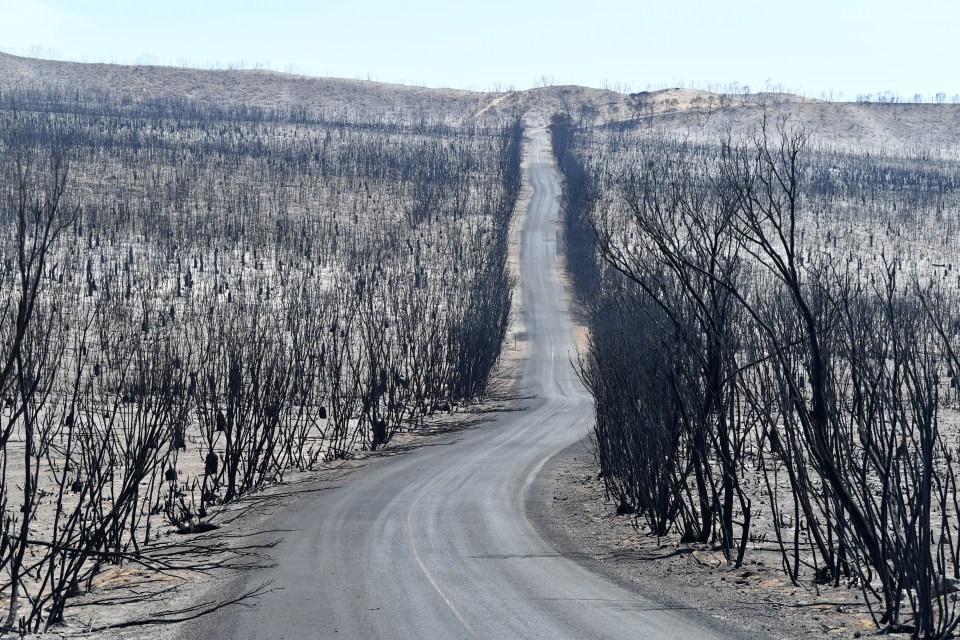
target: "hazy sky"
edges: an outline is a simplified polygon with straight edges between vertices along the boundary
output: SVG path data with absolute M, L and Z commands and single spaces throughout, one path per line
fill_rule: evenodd
M 308 74 L 477 89 L 529 87 L 543 81 L 629 88 L 738 83 L 757 91 L 769 84 L 815 96 L 831 91 L 853 100 L 858 93 L 896 92 L 904 96 L 960 93 L 960 0 L 747 0 L 659 0 L 655 2 L 607 0 L 496 0 L 472 1 L 282 0 L 165 0 L 161 2 L 92 0 L 0 0 L 0 51 L 93 62 L 150 63 L 206 67 L 240 64 Z

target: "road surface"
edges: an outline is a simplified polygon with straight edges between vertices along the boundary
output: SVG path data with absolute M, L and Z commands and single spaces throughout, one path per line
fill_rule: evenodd
M 700 640 L 731 637 L 691 611 L 665 607 L 630 592 L 561 555 L 540 535 L 524 509 L 536 474 L 549 458 L 586 435 L 592 417 L 589 398 L 570 367 L 570 355 L 575 353 L 573 332 L 556 264 L 559 181 L 547 147 L 546 132 L 538 130 L 530 137 L 527 170 L 533 191 L 524 222 L 520 255 L 522 297 L 528 349 L 520 383 L 523 394 L 533 396 L 524 411 L 507 412 L 484 427 L 441 437 L 442 446 L 424 447 L 361 470 L 341 487 L 311 495 L 271 524 L 292 531 L 274 552 L 275 568 L 243 577 L 224 591 L 236 593 L 272 578 L 274 589 L 253 608 L 234 607 L 202 619 L 190 632 L 192 638 L 505 638 L 694 638 Z

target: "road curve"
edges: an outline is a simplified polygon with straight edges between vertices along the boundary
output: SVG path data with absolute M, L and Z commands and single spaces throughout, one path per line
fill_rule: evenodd
M 524 411 L 508 412 L 481 428 L 441 437 L 442 446 L 428 446 L 363 469 L 341 487 L 314 494 L 270 524 L 291 531 L 273 554 L 276 567 L 247 576 L 224 589 L 236 592 L 272 579 L 274 589 L 251 608 L 231 608 L 205 618 L 189 632 L 193 638 L 549 638 L 695 638 L 702 640 L 731 637 L 691 611 L 671 609 L 633 594 L 563 556 L 541 537 L 528 517 L 524 506 L 536 474 L 549 458 L 584 436 L 591 418 L 590 401 L 570 366 L 569 357 L 575 352 L 573 332 L 557 269 L 558 198 L 561 190 L 544 131 L 535 130 L 529 138 L 526 169 L 533 192 L 523 225 L 520 258 L 523 310 L 529 346 L 521 380 L 523 394 L 533 396 Z

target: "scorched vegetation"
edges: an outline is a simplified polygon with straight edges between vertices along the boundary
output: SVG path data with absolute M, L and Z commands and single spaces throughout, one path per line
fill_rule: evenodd
M 960 352 L 960 255 L 957 251 L 960 216 L 960 163 L 935 152 L 891 154 L 818 142 L 790 120 L 773 115 L 761 120 L 751 132 L 734 131 L 718 139 L 648 126 L 577 128 L 559 117 L 552 128 L 555 152 L 566 180 L 564 204 L 572 270 L 589 315 L 590 343 L 580 362 L 581 376 L 595 399 L 597 460 L 608 492 L 648 533 L 718 547 L 732 564 L 741 565 L 752 544 L 775 543 L 785 573 L 796 583 L 860 589 L 879 627 L 920 637 L 949 637 L 960 622 L 954 590 L 960 577 L 960 548 L 957 477 Z
M 179 100 L 43 89 L 0 94 L 0 260 L 0 401 L 0 622 L 6 630 L 36 631 L 60 622 L 69 599 L 89 588 L 100 571 L 125 562 L 170 568 L 145 554 L 165 528 L 188 533 L 209 529 L 211 509 L 299 470 L 385 446 L 398 431 L 419 428 L 428 416 L 483 397 L 507 327 L 512 283 L 506 268 L 507 232 L 520 184 L 521 125 L 517 118 L 473 120 L 461 113 L 389 118 L 367 111 L 328 113 L 308 107 L 272 111 L 239 106 L 219 108 Z

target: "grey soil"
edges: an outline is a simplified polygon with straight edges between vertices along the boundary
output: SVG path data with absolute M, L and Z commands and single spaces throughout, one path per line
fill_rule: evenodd
M 680 545 L 673 539 L 661 539 L 639 533 L 633 526 L 633 516 L 616 514 L 616 504 L 607 500 L 593 455 L 593 446 L 586 438 L 553 457 L 543 467 L 527 496 L 527 512 L 542 536 L 562 554 L 638 595 L 662 603 L 664 607 L 696 611 L 743 630 L 743 637 L 764 638 L 854 638 L 877 633 L 858 590 L 822 588 L 818 595 L 815 585 L 793 586 L 786 580 L 771 545 L 749 551 L 744 567 L 737 569 L 722 562 L 722 554 L 704 545 Z

